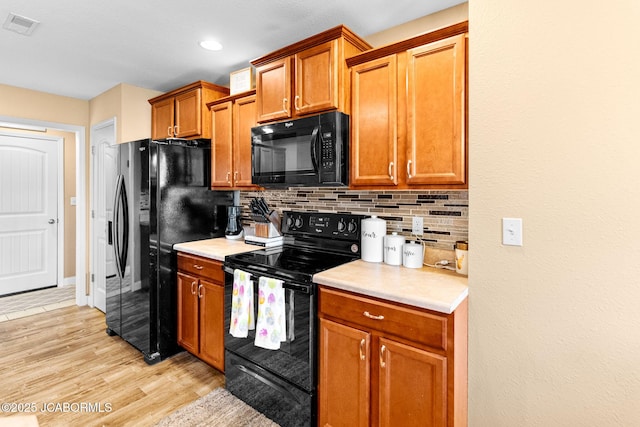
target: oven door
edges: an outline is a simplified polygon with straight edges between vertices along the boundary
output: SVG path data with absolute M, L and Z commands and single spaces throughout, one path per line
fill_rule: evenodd
M 254 345 L 256 330 L 249 330 L 247 338 L 239 338 L 232 336 L 229 332 L 231 316 L 231 304 L 233 284 L 233 274 L 234 266 L 225 263 L 225 350 L 234 354 L 264 370 L 273 374 L 309 393 L 314 392 L 316 387 L 316 297 L 313 284 L 304 284 L 288 281 L 282 282 L 285 296 L 286 330 L 286 341 L 281 342 L 279 350 L 270 350 Z M 258 286 L 259 277 L 265 274 L 248 268 L 238 267 L 242 270 L 251 274 L 254 288 L 254 313 L 257 322 L 257 312 L 259 291 Z

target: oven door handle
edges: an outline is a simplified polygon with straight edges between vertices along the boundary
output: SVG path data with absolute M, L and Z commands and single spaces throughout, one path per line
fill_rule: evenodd
M 291 282 L 283 281 L 282 288 L 285 289 L 289 289 L 297 292 L 301 292 L 305 294 L 312 294 L 312 285 L 308 284 L 300 284 Z M 263 276 L 265 277 L 276 278 L 264 273 L 257 273 L 257 274 L 249 269 L 240 269 L 256 277 Z M 233 275 L 235 269 L 224 264 L 223 268 L 224 272 Z

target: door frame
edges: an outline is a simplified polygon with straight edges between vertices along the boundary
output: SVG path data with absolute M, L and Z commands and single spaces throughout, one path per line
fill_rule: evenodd
M 0 115 L 0 121 L 20 125 L 43 127 L 50 129 L 55 129 L 75 134 L 76 154 L 76 272 L 75 276 L 76 286 L 76 305 L 87 305 L 88 296 L 87 281 L 87 235 L 86 231 L 87 223 L 86 194 L 86 127 L 82 126 L 53 122 Z M 64 275 L 63 267 L 60 274 Z
M 89 209 L 92 214 L 89 220 L 89 235 L 90 249 L 93 249 L 93 245 L 95 241 L 94 230 L 95 223 L 94 219 L 94 215 L 97 195 L 94 187 L 96 184 L 94 175 L 96 171 L 95 163 L 97 159 L 94 150 L 94 132 L 104 127 L 113 126 L 113 142 L 117 145 L 117 121 L 115 116 L 91 126 L 90 131 L 90 173 L 89 179 L 90 185 L 90 200 Z M 87 298 L 87 304 L 92 307 L 95 307 L 95 280 L 89 280 L 90 294 Z M 89 275 L 93 274 L 96 270 L 96 251 L 90 250 L 89 263 Z
M 0 130 L 0 136 L 41 140 L 56 144 L 56 162 L 58 170 L 56 180 L 56 189 L 57 193 L 56 202 L 56 219 L 57 223 L 56 236 L 57 241 L 56 250 L 56 283 L 57 287 L 64 286 L 64 250 L 65 246 L 64 241 L 64 208 L 65 204 L 64 195 L 64 162 L 63 139 L 62 137 L 44 134 L 22 133 Z

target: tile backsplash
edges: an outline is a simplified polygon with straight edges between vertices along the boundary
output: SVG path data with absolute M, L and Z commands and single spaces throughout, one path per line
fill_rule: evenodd
M 243 208 L 242 220 L 245 225 L 251 225 L 249 202 L 253 197 L 263 197 L 271 208 L 281 213 L 286 210 L 330 212 L 375 215 L 387 221 L 387 229 L 389 233 L 396 232 L 409 238 L 412 230 L 412 217 L 419 216 L 424 218 L 424 233 L 422 238 L 430 246 L 438 249 L 453 250 L 455 242 L 461 240 L 468 240 L 468 191 L 359 191 L 340 188 L 302 188 L 292 187 L 287 189 L 258 191 L 240 191 L 240 202 Z

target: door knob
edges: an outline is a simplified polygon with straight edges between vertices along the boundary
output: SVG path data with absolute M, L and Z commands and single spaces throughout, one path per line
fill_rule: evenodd
M 55 223 L 55 219 L 49 219 L 48 222 L 49 224 L 53 224 Z

